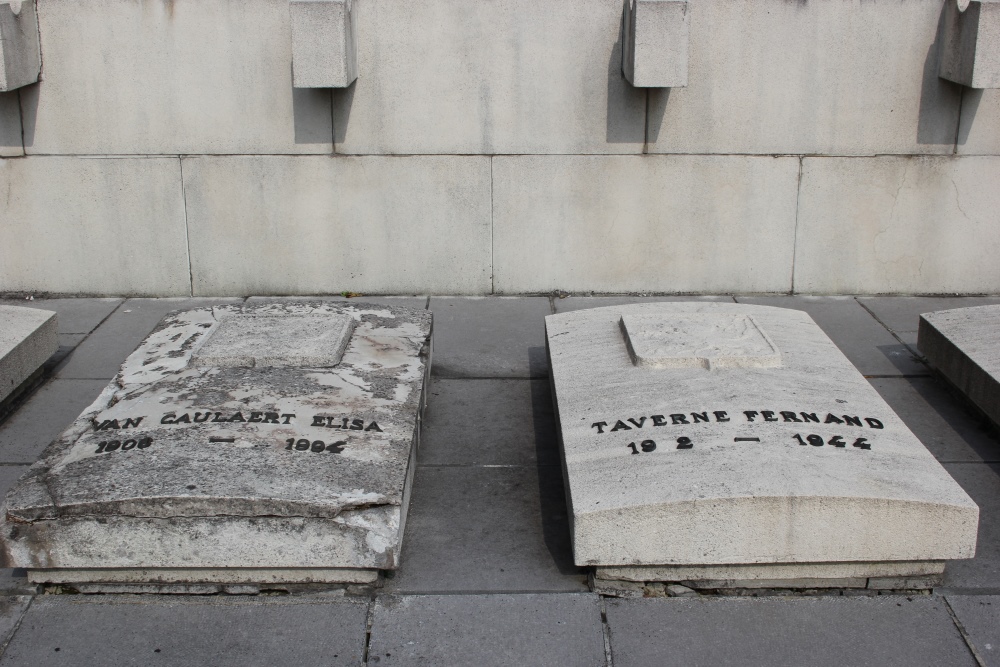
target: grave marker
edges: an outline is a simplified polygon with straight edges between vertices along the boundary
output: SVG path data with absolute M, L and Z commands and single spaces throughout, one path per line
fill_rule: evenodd
M 936 577 L 947 560 L 974 556 L 979 509 L 806 313 L 787 309 L 719 303 L 654 303 L 592 309 L 548 316 L 546 326 L 554 393 L 560 426 L 575 559 L 580 566 L 596 566 L 597 581 L 686 581 L 703 587 L 726 588 L 767 584 L 773 587 L 866 586 L 883 577 Z
M 431 314 L 397 307 L 353 303 L 349 304 L 274 304 L 195 309 L 168 316 L 124 363 L 118 375 L 95 402 L 52 444 L 6 497 L 1 533 L 6 566 L 27 568 L 32 581 L 111 586 L 124 583 L 179 584 L 369 582 L 398 564 L 429 361 Z

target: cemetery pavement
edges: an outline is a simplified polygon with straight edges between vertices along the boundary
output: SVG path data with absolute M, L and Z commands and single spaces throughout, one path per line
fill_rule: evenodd
M 573 565 L 545 350 L 544 315 L 635 300 L 639 297 L 405 297 L 390 302 L 429 309 L 435 314 L 432 373 L 400 569 L 373 595 L 324 591 L 277 595 L 60 595 L 31 586 L 20 571 L 0 571 L 0 666 L 95 665 L 584 665 L 624 667 L 655 665 L 1000 665 L 1000 435 L 932 375 L 915 350 L 915 335 L 919 313 L 983 304 L 987 299 L 895 297 L 722 297 L 716 299 L 806 310 L 981 508 L 977 557 L 948 564 L 943 586 L 928 595 L 819 595 L 740 597 L 609 598 L 589 592 L 586 572 Z M 60 349 L 47 366 L 48 379 L 0 424 L 0 487 L 5 492 L 50 441 L 94 399 L 122 361 L 168 311 L 217 303 L 240 303 L 240 299 L 40 299 L 0 303 L 44 308 L 58 312 Z M 249 303 L 280 300 L 254 296 Z

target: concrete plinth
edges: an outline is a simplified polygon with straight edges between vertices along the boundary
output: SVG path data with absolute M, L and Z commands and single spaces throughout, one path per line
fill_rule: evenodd
M 27 381 L 40 370 L 42 366 L 58 348 L 57 331 L 57 315 L 53 312 L 39 309 L 0 305 L 0 404 L 14 393 Z
M 546 317 L 547 339 L 561 433 L 575 563 L 598 567 L 602 577 L 622 578 L 621 572 L 607 568 L 646 568 L 633 577 L 645 580 L 730 582 L 769 580 L 790 587 L 812 588 L 820 578 L 863 587 L 871 577 L 923 577 L 940 572 L 941 561 L 974 556 L 979 509 L 815 323 L 803 312 L 771 307 L 699 302 L 634 304 L 565 313 Z
M 0 531 L 5 565 L 31 570 L 33 580 L 54 583 L 134 585 L 371 582 L 380 570 L 398 567 L 429 358 L 431 316 L 424 311 L 368 304 L 278 304 L 195 309 L 168 316 L 129 358 L 104 392 L 44 453 L 6 497 Z
M 1000 426 L 1000 306 L 989 305 L 980 307 L 962 308 L 921 314 L 918 332 L 918 348 L 932 366 L 984 413 L 995 424 Z

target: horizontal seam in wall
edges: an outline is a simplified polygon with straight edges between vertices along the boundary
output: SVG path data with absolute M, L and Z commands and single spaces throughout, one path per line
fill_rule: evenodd
M 127 154 L 61 153 L 31 153 L 3 158 L 13 160 L 37 157 L 51 157 L 99 159 L 221 158 L 228 157 L 241 157 L 245 158 L 268 157 L 343 159 L 370 157 L 389 158 L 450 157 L 465 158 L 526 157 L 581 157 L 614 158 L 628 157 L 644 159 L 672 157 L 736 157 L 759 158 L 817 158 L 846 159 L 915 158 L 942 159 L 991 158 L 1000 157 L 1000 154 L 955 154 L 949 153 L 935 154 L 913 153 L 848 154 L 775 153 L 704 153 L 472 153 L 361 153 L 357 154 L 237 153 L 162 153 Z

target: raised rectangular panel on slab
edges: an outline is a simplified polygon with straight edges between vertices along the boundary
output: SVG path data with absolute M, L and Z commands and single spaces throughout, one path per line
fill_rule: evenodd
M 430 313 L 382 304 L 283 303 L 193 309 L 169 315 L 124 363 L 105 391 L 46 451 L 7 495 L 0 522 L 3 563 L 37 572 L 34 581 L 94 584 L 315 583 L 368 581 L 398 566 L 418 433 L 419 414 L 429 366 Z
M 627 80 L 635 87 L 685 87 L 688 80 L 688 53 L 690 17 L 687 0 L 626 0 L 625 7 L 622 69 Z
M 0 92 L 13 90 L 37 81 L 41 65 L 37 18 L 34 0 L 0 0 Z
M 575 563 L 598 567 L 598 578 L 616 575 L 614 568 L 634 568 L 626 579 L 647 573 L 649 580 L 665 577 L 744 581 L 763 579 L 814 586 L 819 579 L 838 581 L 875 576 L 922 576 L 939 571 L 941 561 L 973 557 L 977 538 L 978 507 L 806 313 L 790 309 L 709 302 L 630 304 L 550 315 L 546 319 L 548 349 L 561 433 Z M 636 332 L 657 343 L 667 364 L 634 364 Z M 674 363 L 702 359 L 726 359 L 726 363 Z
M 973 88 L 1000 88 L 1000 3 L 996 0 L 946 0 L 941 39 L 942 43 L 939 62 L 939 77 Z
M 352 0 L 290 0 L 289 5 L 291 29 L 293 76 L 293 85 L 298 88 L 347 88 L 358 76 L 356 29 L 356 19 Z
M 976 307 L 953 309 L 922 314 L 919 321 L 918 338 L 918 349 L 936 369 L 989 417 L 995 424 L 1000 425 L 1000 306 L 988 305 Z

